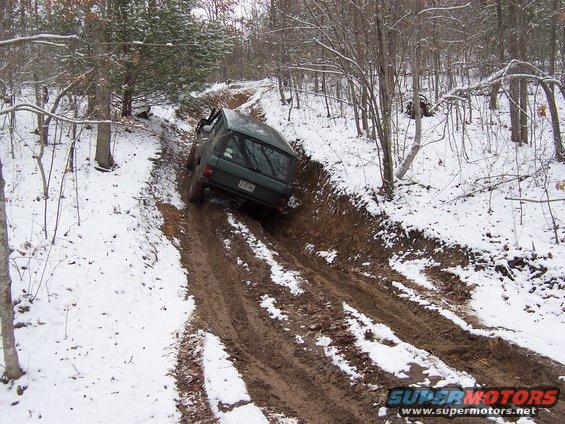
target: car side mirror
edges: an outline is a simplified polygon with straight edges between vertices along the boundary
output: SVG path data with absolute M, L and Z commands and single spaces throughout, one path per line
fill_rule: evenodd
M 201 118 L 198 123 L 196 127 L 196 131 L 197 133 L 201 133 L 203 129 L 203 127 L 209 124 L 209 120 L 205 118 Z

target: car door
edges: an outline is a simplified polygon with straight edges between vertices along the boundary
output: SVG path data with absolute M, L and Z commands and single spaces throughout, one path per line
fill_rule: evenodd
M 210 131 L 207 135 L 202 137 L 201 143 L 199 147 L 200 159 L 200 172 L 204 166 L 212 161 L 211 165 L 215 165 L 215 161 L 213 157 L 213 148 L 216 143 L 216 139 L 220 136 L 224 127 L 224 123 L 225 121 L 222 115 L 218 113 L 218 116 L 213 119 L 212 127 Z

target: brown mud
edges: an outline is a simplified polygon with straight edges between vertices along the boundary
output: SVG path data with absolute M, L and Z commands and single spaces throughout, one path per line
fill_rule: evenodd
M 210 331 L 222 341 L 246 384 L 252 400 L 275 423 L 277 413 L 309 423 L 404 422 L 391 409 L 385 417 L 377 416 L 390 387 L 422 382 L 426 376 L 414 365 L 407 379 L 401 379 L 380 369 L 356 346 L 354 337 L 349 333 L 343 306 L 345 302 L 377 323 L 386 324 L 402 340 L 428 352 L 455 369 L 469 373 L 481 384 L 496 386 L 524 386 L 559 385 L 558 377 L 565 374 L 563 366 L 503 340 L 472 335 L 439 314 L 407 299 L 391 285 L 394 280 L 414 289 L 414 284 L 389 267 L 389 258 L 395 253 L 427 255 L 439 264 L 425 271 L 439 289 L 439 295 L 461 310 L 461 315 L 480 328 L 463 310 L 471 289 L 441 268 L 467 263 L 473 259 L 464 249 L 446 247 L 415 232 L 407 234 L 353 205 L 349 197 L 333 192 L 323 168 L 301 156 L 297 174 L 297 206 L 286 214 L 274 216 L 220 194 L 207 192 L 203 203 L 195 206 L 187 202 L 184 151 L 172 149 L 166 139 L 160 161 L 175 164 L 179 189 L 187 206 L 183 212 L 168 204 L 159 204 L 164 219 L 163 232 L 177 244 L 188 278 L 187 294 L 194 297 L 196 310 L 187 329 L 179 352 L 176 376 L 182 399 L 178 402 L 183 422 L 215 422 L 203 393 L 203 381 L 196 330 Z M 303 293 L 297 296 L 272 281 L 270 267 L 255 255 L 246 241 L 228 222 L 229 213 L 275 253 L 281 267 L 299 272 Z M 333 364 L 317 341 L 324 336 L 330 337 L 340 355 L 363 376 L 355 381 Z M 557 407 L 541 413 L 536 422 L 558 423 L 565 421 L 565 408 L 561 400 Z M 274 298 L 278 307 L 288 316 L 287 320 L 274 320 L 260 304 L 264 295 Z M 331 265 L 305 248 L 307 244 L 315 245 L 317 250 L 337 249 L 339 255 Z M 376 233 L 383 229 L 394 238 L 392 246 Z M 243 94 L 231 103 L 245 102 Z M 457 419 L 457 422 L 476 422 L 481 420 Z

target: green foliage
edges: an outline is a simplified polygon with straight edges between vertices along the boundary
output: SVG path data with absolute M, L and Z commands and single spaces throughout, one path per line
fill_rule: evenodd
M 231 46 L 231 40 L 222 26 L 216 22 L 197 21 L 190 12 L 195 3 L 189 1 L 173 0 L 149 2 L 137 0 L 114 0 L 109 4 L 107 38 L 109 42 L 140 43 L 138 44 L 119 44 L 111 55 L 117 66 L 111 66 L 111 76 L 114 88 L 125 91 L 132 90 L 135 97 L 153 101 L 179 101 L 187 91 L 198 89 L 215 67 L 216 62 L 224 56 Z
M 213 69 L 216 63 L 230 48 L 231 42 L 224 28 L 217 22 L 200 21 L 194 18 L 191 13 L 193 1 L 168 0 L 159 2 L 150 2 L 135 0 L 118 0 L 111 3 L 108 13 L 108 42 L 139 42 L 139 45 L 125 44 L 118 46 L 111 57 L 117 62 L 110 73 L 115 87 L 125 90 L 133 90 L 135 97 L 156 100 L 178 101 L 181 96 L 188 91 L 198 89 Z
M 190 91 L 199 89 L 216 67 L 217 62 L 231 50 L 233 39 L 222 22 L 200 20 L 191 13 L 197 2 L 190 0 L 60 0 L 53 2 L 45 2 L 39 13 L 25 15 L 29 33 L 75 34 L 87 42 L 72 43 L 67 50 L 50 56 L 44 55 L 42 61 L 51 56 L 49 67 L 51 74 L 57 68 L 69 79 L 80 78 L 82 90 L 92 94 L 95 86 L 93 79 L 94 57 L 94 42 L 104 41 L 104 57 L 111 89 L 115 96 L 123 98 L 123 109 L 130 113 L 132 102 L 147 103 L 177 102 Z M 42 46 L 33 46 L 34 51 L 40 52 Z

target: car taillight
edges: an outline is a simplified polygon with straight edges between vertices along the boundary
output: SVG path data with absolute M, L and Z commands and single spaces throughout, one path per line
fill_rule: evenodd
M 207 178 L 211 178 L 214 172 L 214 167 L 210 166 L 212 165 L 207 164 L 203 172 L 203 176 Z
M 277 208 L 281 211 L 285 208 L 289 199 L 287 198 L 289 197 L 283 197 L 281 198 L 280 198 L 277 204 Z

